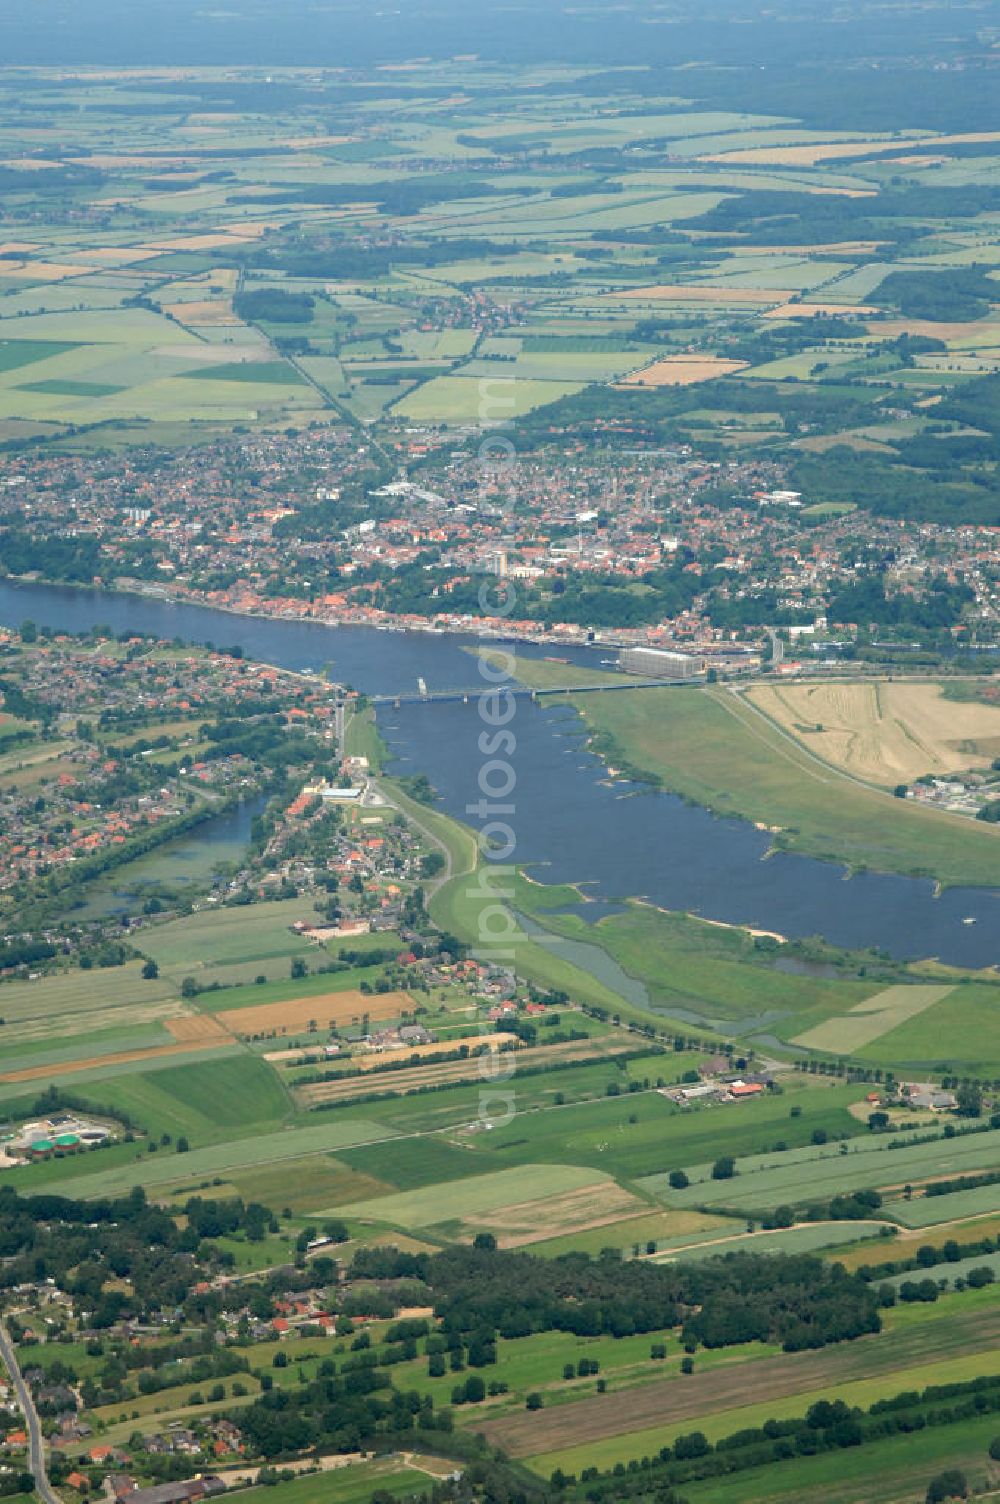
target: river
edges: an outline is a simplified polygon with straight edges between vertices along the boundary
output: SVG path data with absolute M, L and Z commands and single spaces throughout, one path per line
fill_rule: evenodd
M 768 857 L 769 837 L 743 821 L 716 817 L 673 796 L 607 779 L 605 767 L 585 746 L 580 719 L 569 707 L 519 701 L 516 719 L 515 857 L 543 880 L 587 883 L 587 894 L 612 903 L 626 896 L 644 897 L 657 905 L 798 937 L 821 934 L 834 944 L 855 947 L 877 946 L 897 958 L 932 957 L 973 968 L 1000 963 L 1000 891 L 955 888 L 936 898 L 930 881 L 871 872 L 849 878 L 836 866 L 786 853 Z M 96 624 L 242 648 L 246 655 L 292 669 L 331 667 L 336 678 L 371 693 L 413 692 L 420 676 L 432 690 L 474 686 L 477 671 L 468 651 L 478 639 L 242 617 L 205 607 L 52 586 L 0 582 L 0 621 L 14 625 L 29 617 L 40 625 L 80 632 Z M 395 758 L 394 771 L 427 773 L 448 812 L 461 818 L 480 797 L 478 736 L 482 728 L 475 704 L 439 703 L 380 709 L 379 727 Z M 558 655 L 598 666 L 599 651 L 558 647 Z M 585 917 L 597 917 L 604 903 L 582 906 Z M 526 644 L 517 650 L 536 656 L 546 649 Z

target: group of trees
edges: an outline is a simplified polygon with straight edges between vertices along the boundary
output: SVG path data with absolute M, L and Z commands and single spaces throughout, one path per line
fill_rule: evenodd
M 0 530 L 0 573 L 17 576 L 35 572 L 50 580 L 89 584 L 101 573 L 102 562 L 100 544 L 94 537 L 74 536 L 70 531 L 36 534 L 21 526 L 11 525 Z
M 180 1306 L 215 1259 L 215 1249 L 208 1239 L 238 1232 L 259 1239 L 274 1223 L 273 1213 L 255 1203 L 190 1200 L 186 1206 L 187 1222 L 182 1230 L 167 1212 L 148 1203 L 140 1187 L 126 1197 L 110 1200 L 84 1201 L 43 1193 L 21 1197 L 11 1186 L 0 1187 L 0 1290 L 51 1278 L 64 1290 L 85 1300 L 91 1308 L 90 1326 L 97 1328 L 111 1326 L 125 1314 L 142 1315 Z M 126 1296 L 120 1286 L 127 1279 L 132 1293 Z
M 356 1276 L 420 1278 L 430 1289 L 445 1331 L 523 1336 L 540 1331 L 561 1330 L 583 1335 L 624 1335 L 661 1330 L 683 1321 L 683 1341 L 714 1348 L 754 1340 L 776 1342 L 791 1351 L 853 1338 L 879 1329 L 878 1297 L 867 1283 L 813 1257 L 735 1255 L 697 1263 L 663 1266 L 570 1254 L 552 1261 L 482 1246 L 414 1256 L 393 1251 L 359 1251 L 350 1272 Z
M 239 1409 L 237 1420 L 249 1449 L 256 1455 L 271 1458 L 294 1455 L 314 1446 L 340 1452 L 355 1452 L 373 1445 L 380 1438 L 398 1438 L 419 1431 L 451 1432 L 450 1412 L 435 1413 L 432 1398 L 416 1391 L 400 1392 L 393 1388 L 387 1370 L 367 1366 L 349 1370 L 339 1378 L 323 1373 L 323 1364 L 317 1379 L 297 1389 L 271 1388 L 250 1405 Z

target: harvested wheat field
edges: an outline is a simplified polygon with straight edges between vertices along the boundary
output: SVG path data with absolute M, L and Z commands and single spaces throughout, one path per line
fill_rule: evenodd
M 465 1045 L 471 1052 L 486 1046 L 498 1049 L 502 1044 L 515 1042 L 519 1036 L 506 1032 L 497 1032 L 409 1047 L 396 1051 L 373 1051 L 365 1055 L 353 1058 L 352 1063 L 367 1071 L 375 1070 L 396 1058 L 416 1058 L 432 1060 Z
M 197 250 L 211 250 L 229 247 L 239 243 L 251 240 L 255 237 L 236 230 L 232 232 L 222 233 L 209 233 L 184 235 L 145 242 L 143 248 L 151 248 L 160 251 Z
M 366 1071 L 378 1070 L 393 1062 L 434 1059 L 455 1050 L 464 1044 L 471 1052 L 487 1044 L 497 1048 L 502 1042 L 514 1042 L 518 1036 L 508 1033 L 501 1032 L 440 1041 L 430 1044 L 408 1046 L 395 1050 L 375 1050 L 351 1057 L 351 1067 Z M 271 1064 L 293 1066 L 315 1055 L 315 1048 L 306 1046 L 266 1052 L 263 1058 Z
M 154 250 L 128 246 L 90 247 L 73 253 L 83 261 L 92 262 L 108 263 L 114 266 L 155 258 L 161 253 Z
M 868 332 L 883 338 L 895 338 L 903 334 L 936 338 L 956 347 L 975 348 L 980 346 L 991 347 L 997 343 L 1000 326 L 996 320 L 987 318 L 971 321 L 944 322 L 910 318 L 890 318 L 866 325 Z M 1000 304 L 1000 283 L 998 283 L 997 303 Z
M 659 360 L 641 370 L 623 378 L 615 384 L 618 388 L 637 387 L 657 387 L 693 384 L 717 378 L 745 368 L 746 362 L 707 356 L 681 355 Z
M 227 297 L 212 300 L 186 301 L 163 305 L 163 313 L 186 325 L 217 326 L 233 326 L 241 322 L 234 313 L 231 302 Z
M 771 146 L 739 149 L 703 157 L 698 160 L 735 164 L 810 166 L 826 161 L 864 156 L 872 156 L 909 149 L 937 148 L 954 144 L 979 143 L 1000 140 L 1000 132 L 975 132 L 961 134 L 904 139 L 862 140 L 834 143 L 813 143 L 785 146 Z
M 844 256 L 871 255 L 887 242 L 880 240 L 856 240 L 832 242 L 812 245 L 783 244 L 779 245 L 735 245 L 727 247 L 726 254 L 730 256 L 755 256 L 791 255 L 805 257 L 831 254 Z
M 879 310 L 869 305 L 832 303 L 790 303 L 768 310 L 763 316 L 769 319 L 781 319 L 810 318 L 819 315 L 830 317 L 845 316 L 869 316 L 877 314 Z
M 648 299 L 725 304 L 758 303 L 785 303 L 795 295 L 793 291 L 752 288 L 737 288 L 729 285 L 717 287 L 705 284 L 657 284 L 646 287 L 641 287 L 607 295 L 611 299 L 625 301 Z
M 414 1009 L 413 999 L 405 992 L 400 991 L 366 995 L 356 990 L 344 990 L 226 1011 L 224 1015 L 225 1026 L 234 1034 L 251 1037 L 305 1031 L 312 1022 L 321 1030 L 360 1021 L 365 1015 L 377 1020 L 397 1017 Z
M 10 262 L 5 264 L 3 270 L 4 278 L 28 279 L 43 282 L 55 282 L 92 273 L 94 268 L 86 265 L 38 261 L 36 262 Z
M 929 774 L 948 774 L 987 764 L 1000 755 L 1000 706 L 946 699 L 938 683 L 836 683 L 757 686 L 749 692 L 753 702 L 812 752 L 855 776 L 889 787 Z
M 232 1034 L 214 1014 L 190 1014 L 166 1020 L 166 1028 L 178 1041 L 208 1041 L 220 1039 L 232 1040 Z

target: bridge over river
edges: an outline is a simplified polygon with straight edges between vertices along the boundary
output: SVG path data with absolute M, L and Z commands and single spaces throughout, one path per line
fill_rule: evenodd
M 648 678 L 624 679 L 620 682 L 603 682 L 561 685 L 532 688 L 515 684 L 493 685 L 486 682 L 471 688 L 429 690 L 421 678 L 416 691 L 369 696 L 369 703 L 376 707 L 381 705 L 397 707 L 409 704 L 454 703 L 468 703 L 485 694 L 495 693 L 500 687 L 513 697 L 534 700 L 557 695 L 618 692 L 705 683 L 705 675 L 682 678 Z

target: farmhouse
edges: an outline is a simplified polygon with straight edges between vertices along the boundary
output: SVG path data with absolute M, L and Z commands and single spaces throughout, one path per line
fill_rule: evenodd
M 191 1480 L 164 1483 L 143 1489 L 135 1489 L 126 1496 L 130 1504 L 194 1504 L 203 1498 L 210 1497 L 225 1491 L 225 1484 L 221 1479 L 213 1475 L 205 1475 Z
M 723 1090 L 718 1083 L 714 1082 L 705 1082 L 695 1085 L 687 1085 L 670 1089 L 661 1089 L 661 1093 L 677 1103 L 687 1103 L 698 1100 L 705 1100 L 719 1096 Z
M 938 1111 L 949 1111 L 955 1109 L 957 1105 L 957 1099 L 951 1091 L 936 1089 L 924 1089 L 911 1094 L 908 1099 L 911 1106 L 927 1110 Z

